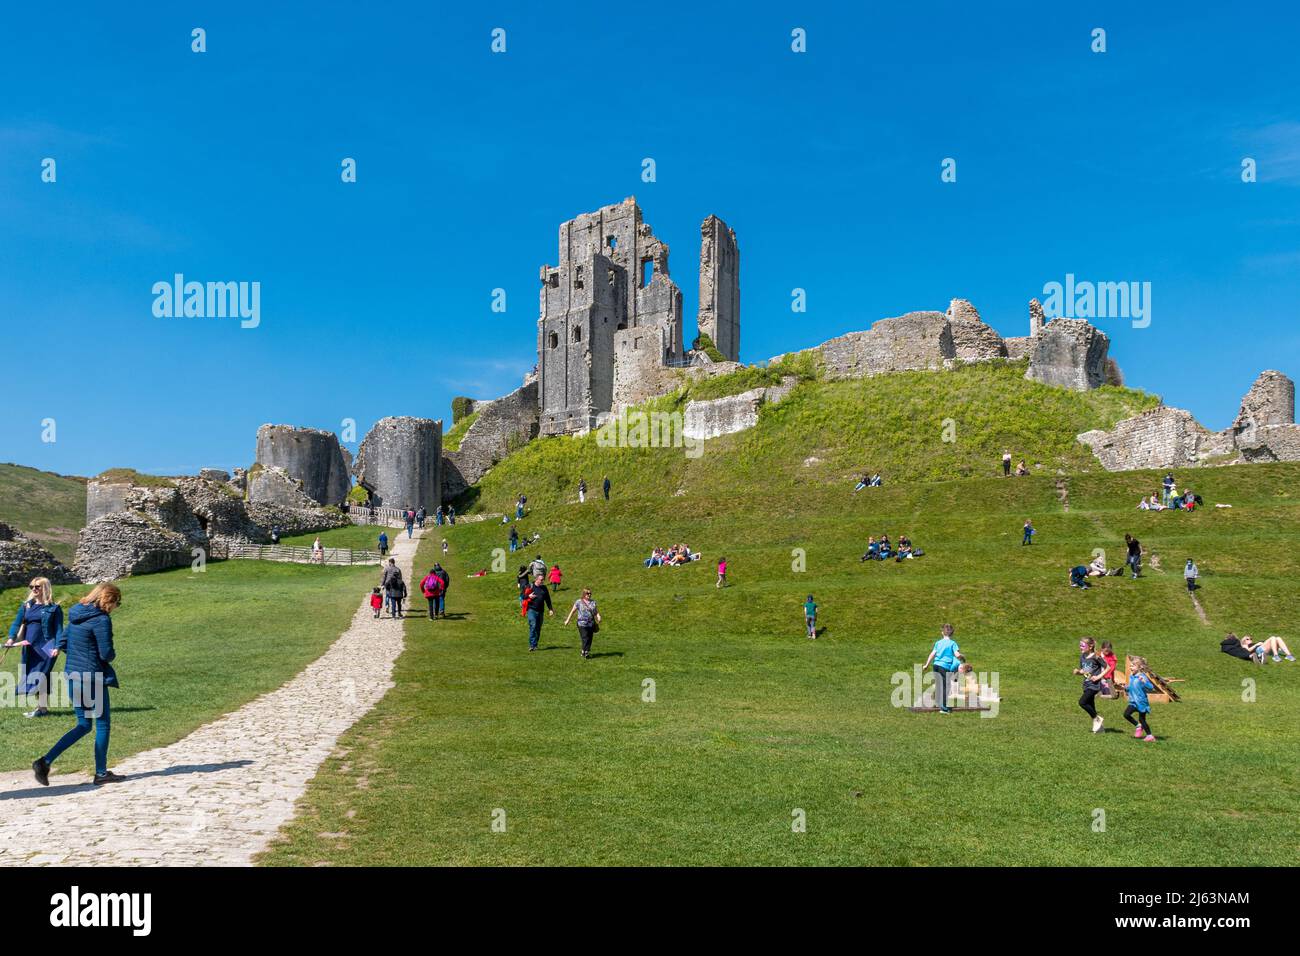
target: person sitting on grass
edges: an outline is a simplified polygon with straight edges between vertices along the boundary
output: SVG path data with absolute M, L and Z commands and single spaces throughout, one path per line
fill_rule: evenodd
M 1104 555 L 1099 552 L 1090 563 L 1087 567 L 1087 576 L 1096 576 L 1103 577 L 1107 575 L 1107 570 Z
M 1141 497 L 1137 506 L 1137 510 L 1151 510 L 1151 505 L 1148 499 L 1145 496 Z
M 860 561 L 875 560 L 879 558 L 879 545 L 874 536 L 870 536 L 867 550 L 861 557 Z
M 886 534 L 881 537 L 879 553 L 879 559 L 883 561 L 888 560 L 893 554 L 891 543 L 888 535 Z
M 859 491 L 868 486 L 871 480 L 870 476 L 864 472 L 861 478 L 855 487 L 853 491 Z
M 1149 502 L 1149 510 L 1156 511 L 1165 510 L 1165 505 L 1161 503 L 1156 494 L 1153 493 L 1150 497 Z
M 914 557 L 914 551 L 909 537 L 900 535 L 898 552 L 895 559 L 896 563 L 906 559 L 910 559 Z
M 1091 586 L 1086 581 L 1088 570 L 1086 566 L 1079 565 L 1070 569 L 1070 586 L 1083 589 L 1087 589 Z
M 1018 464 L 1015 473 L 1016 476 L 1027 476 L 1029 473 L 1026 463 L 1023 459 Z

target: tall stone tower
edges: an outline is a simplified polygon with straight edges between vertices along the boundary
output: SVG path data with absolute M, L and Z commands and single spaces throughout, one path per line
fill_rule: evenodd
M 364 486 L 379 506 L 399 509 L 424 507 L 430 511 L 442 503 L 442 421 L 403 416 L 384 418 L 375 423 L 360 445 L 353 470 L 359 484 Z
M 668 247 L 654 236 L 633 196 L 623 201 L 577 217 L 561 225 L 559 233 L 559 266 L 542 266 L 538 339 L 540 434 L 557 434 L 584 430 L 596 426 L 598 416 L 612 410 L 618 393 L 634 394 L 637 376 L 654 373 L 683 356 L 681 292 L 669 276 Z
M 716 216 L 710 215 L 701 224 L 701 238 L 698 327 L 701 333 L 707 335 L 725 358 L 732 361 L 738 361 L 739 353 L 740 329 L 739 252 L 734 231 Z

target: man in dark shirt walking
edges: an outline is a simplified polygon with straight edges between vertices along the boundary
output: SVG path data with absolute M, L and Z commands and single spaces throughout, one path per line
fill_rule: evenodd
M 1126 564 L 1128 564 L 1132 572 L 1133 579 L 1137 579 L 1140 575 L 1141 551 L 1139 540 L 1126 533 L 1125 538 L 1127 549 Z
M 537 574 L 531 587 L 527 594 L 525 602 L 529 633 L 529 651 L 537 651 L 542 625 L 542 610 L 544 605 L 548 615 L 553 616 L 554 612 L 550 593 L 544 582 L 543 574 Z
M 611 482 L 607 475 L 603 480 L 603 490 L 604 498 L 607 502 L 610 496 Z

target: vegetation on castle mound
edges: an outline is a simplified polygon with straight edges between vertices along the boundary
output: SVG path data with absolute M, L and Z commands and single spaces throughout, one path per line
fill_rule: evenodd
M 801 375 L 801 383 L 785 400 L 762 408 L 756 428 L 705 442 L 694 459 L 683 453 L 663 454 L 659 448 L 602 447 L 599 434 L 536 440 L 495 466 L 478 485 L 473 510 L 505 513 L 521 491 L 538 504 L 575 500 L 578 480 L 584 476 L 593 489 L 607 473 L 622 499 L 656 503 L 682 492 L 707 502 L 735 494 L 763 506 L 792 487 L 841 487 L 868 471 L 880 471 L 887 485 L 997 474 L 1003 449 L 1010 448 L 1017 461 L 1023 457 L 1033 474 L 1079 473 L 1101 469 L 1090 449 L 1075 440 L 1077 433 L 1106 427 L 1158 404 L 1157 396 L 1112 385 L 1081 393 L 1024 379 L 1024 364 L 1000 362 L 965 365 L 950 371 L 916 371 L 834 382 L 808 379 L 810 355 L 802 353 L 763 369 L 744 369 L 645 404 L 644 412 L 681 412 L 687 403 L 729 383 L 737 391 L 778 383 L 783 375 Z
M 15 464 L 1 463 L 0 468 L 0 520 L 27 535 L 65 564 L 71 564 L 80 529 L 84 526 L 86 510 L 86 484 L 84 479 L 64 476 Z
M 242 560 L 210 563 L 201 574 L 187 568 L 122 579 L 123 606 L 113 615 L 120 689 L 112 691 L 113 726 L 110 757 L 114 764 L 129 754 L 177 741 L 196 728 L 283 684 L 321 654 L 346 628 L 377 575 L 377 567 L 326 567 Z M 21 712 L 35 703 L 13 697 L 19 654 L 10 652 L 0 676 L 6 695 L 0 714 L 0 770 L 24 769 L 76 721 L 66 702 L 52 703 L 52 718 L 24 719 Z M 60 772 L 93 771 L 93 748 L 83 745 L 70 749 L 58 763 Z M 0 618 L 6 631 L 26 593 L 25 589 L 0 590 Z M 87 585 L 56 586 L 55 597 L 67 608 L 90 590 Z
M 961 372 L 943 378 L 966 440 L 980 436 L 979 453 L 928 446 L 943 401 L 908 375 L 887 381 L 894 405 L 925 411 L 915 423 L 895 416 L 873 386 L 831 387 L 774 411 L 748 440 L 682 468 L 681 449 L 629 453 L 579 441 L 543 441 L 497 468 L 487 502 L 526 491 L 531 509 L 519 530 L 542 538 L 483 578 L 470 578 L 508 544 L 500 521 L 464 522 L 442 530 L 452 549 L 444 560 L 432 534 L 417 555 L 417 573 L 441 559 L 452 573 L 445 621 L 410 618 L 393 690 L 343 738 L 311 785 L 295 820 L 262 862 L 299 865 L 542 864 L 1273 865 L 1294 864 L 1300 796 L 1294 745 L 1300 733 L 1300 662 L 1253 666 L 1219 652 L 1225 630 L 1300 643 L 1300 588 L 1293 555 L 1300 530 L 1300 463 L 1177 471 L 1208 503 L 1194 514 L 1137 512 L 1136 501 L 1159 486 L 1160 472 L 984 477 L 931 482 L 888 478 L 885 486 L 854 493 L 849 465 L 804 468 L 807 454 L 847 464 L 866 446 L 865 463 L 912 460 L 923 477 L 950 460 L 992 472 L 1004 442 L 1034 459 L 1076 458 L 1038 425 L 1078 428 L 1120 415 L 1133 393 L 1066 395 L 1017 386 L 998 397 L 1007 425 L 993 417 L 995 376 Z M 1107 732 L 1095 735 L 1078 704 L 1077 639 L 1085 634 L 1113 641 L 1120 654 L 1144 654 L 1158 674 L 1179 678 L 1183 703 L 1154 704 L 1155 744 L 1134 740 L 1118 700 L 1100 701 Z M 975 670 L 999 675 L 998 716 L 917 714 L 893 705 L 897 676 L 910 677 L 948 620 Z M 518 565 L 538 553 L 565 571 L 538 653 L 528 653 L 513 580 Z M 1112 567 L 1121 564 L 1125 531 L 1149 550 L 1143 579 L 1099 578 L 1087 592 L 1069 588 L 1066 571 L 1103 548 Z M 588 661 L 579 657 L 576 629 L 560 624 L 583 584 L 593 587 L 605 618 Z M 868 534 L 910 535 L 926 556 L 905 563 L 860 563 Z M 651 547 L 679 542 L 701 551 L 704 559 L 683 568 L 644 569 Z M 1202 622 L 1183 584 L 1181 565 L 1191 555 L 1200 563 Z M 802 602 L 815 594 L 823 633 L 815 643 L 804 638 Z M 727 557 L 731 587 L 714 589 L 714 563 Z M 1026 517 L 1039 529 L 1034 546 L 1019 544 Z M 572 491 L 580 474 L 592 489 L 584 506 Z M 602 473 L 614 476 L 611 502 L 598 492 Z M 792 832 L 796 809 L 806 818 L 806 832 Z
M 458 451 L 463 438 L 479 415 L 476 411 L 457 420 L 454 426 L 442 436 L 442 448 L 444 453 Z
M 106 470 L 96 477 L 95 481 L 108 484 L 127 484 L 145 487 L 173 487 L 174 483 L 170 478 L 142 473 L 130 468 L 113 468 Z

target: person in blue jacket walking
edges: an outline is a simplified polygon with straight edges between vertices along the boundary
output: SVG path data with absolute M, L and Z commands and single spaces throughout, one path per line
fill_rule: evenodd
M 21 646 L 20 673 L 16 692 L 20 695 L 35 695 L 38 701 L 34 710 L 24 713 L 25 717 L 32 718 L 48 716 L 48 691 L 56 655 L 57 639 L 63 625 L 63 609 L 53 600 L 51 581 L 44 577 L 38 577 L 31 580 L 28 599 L 21 605 L 9 630 L 5 647 Z
M 111 615 L 121 604 L 121 591 L 113 584 L 101 583 L 69 610 L 67 626 L 60 632 L 54 653 L 66 650 L 65 671 L 68 689 L 78 724 L 70 730 L 42 757 L 32 763 L 36 781 L 48 787 L 51 765 L 63 752 L 94 729 L 95 785 L 120 782 L 126 778 L 107 770 L 107 758 L 111 727 L 108 688 L 120 686 L 111 662 L 115 659 Z

